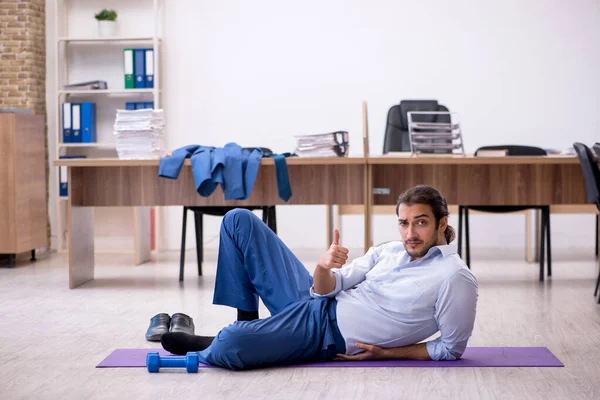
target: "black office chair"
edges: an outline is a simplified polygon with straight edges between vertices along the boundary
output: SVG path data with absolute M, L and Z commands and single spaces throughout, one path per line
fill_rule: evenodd
M 584 177 L 587 199 L 589 203 L 594 203 L 600 211 L 600 169 L 592 151 L 584 144 L 580 143 L 574 143 L 573 146 L 579 159 Z M 600 284 L 600 274 L 599 272 L 594 292 L 594 296 L 597 296 Z M 594 145 L 594 150 L 596 154 L 600 154 L 600 145 Z M 600 305 L 600 297 L 598 297 L 598 302 Z
M 596 159 L 600 159 L 600 143 L 596 142 L 593 146 L 593 150 L 596 156 Z
M 184 281 L 184 275 L 185 253 L 187 218 L 187 211 L 192 211 L 194 215 L 196 242 L 196 247 L 198 270 L 198 275 L 202 277 L 203 247 L 203 215 L 224 216 L 227 212 L 236 208 L 243 208 L 249 210 L 262 209 L 262 220 L 273 232 L 277 233 L 276 216 L 275 206 L 240 207 L 198 206 L 183 206 L 182 235 L 180 257 L 180 262 L 179 281 Z
M 449 112 L 448 108 L 439 104 L 437 100 L 402 100 L 399 105 L 395 105 L 390 108 L 388 112 L 387 121 L 384 139 L 383 155 L 391 151 L 396 152 L 407 152 L 411 150 L 408 123 L 408 112 L 422 111 L 437 112 Z M 434 115 L 418 115 L 413 115 L 414 121 L 419 122 L 451 122 L 449 114 Z M 441 150 L 444 154 L 448 150 Z M 435 150 L 434 152 L 440 152 L 440 150 Z
M 192 211 L 194 215 L 196 242 L 196 247 L 198 270 L 198 275 L 202 277 L 203 247 L 203 215 L 224 216 L 227 212 L 236 208 L 242 208 L 253 211 L 253 210 L 262 209 L 262 220 L 273 232 L 277 233 L 276 214 L 275 206 L 269 205 L 261 206 L 237 207 L 217 206 L 183 206 L 182 236 L 180 254 L 180 264 L 179 281 L 184 281 L 185 251 L 187 219 L 187 211 Z M 271 154 L 272 150 L 262 147 L 260 149 L 266 154 Z M 247 150 L 252 150 L 255 148 L 244 148 Z
M 551 276 L 552 272 L 551 267 L 551 248 L 550 225 L 550 205 L 498 206 L 466 205 L 459 205 L 458 242 L 458 255 L 462 256 L 462 232 L 463 216 L 464 214 L 465 231 L 466 263 L 469 269 L 471 265 L 470 254 L 469 231 L 469 210 L 473 210 L 494 213 L 502 213 L 513 212 L 531 209 L 536 209 L 541 210 L 541 234 L 539 260 L 540 262 L 539 281 L 544 281 L 544 266 L 545 244 L 547 244 L 547 275 Z M 506 150 L 508 156 L 544 156 L 548 153 L 543 149 L 536 147 L 512 145 L 503 145 L 499 146 L 487 146 L 479 148 L 475 153 L 476 157 L 479 151 L 500 150 Z
M 600 217 L 597 213 L 595 220 L 595 254 L 597 258 L 599 254 L 599 238 L 598 240 L 599 232 L 599 227 Z M 593 150 L 596 156 L 596 158 L 600 160 L 600 143 L 595 143 L 593 146 Z

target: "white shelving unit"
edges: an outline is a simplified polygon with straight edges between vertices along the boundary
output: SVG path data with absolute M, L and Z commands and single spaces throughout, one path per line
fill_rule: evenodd
M 56 40 L 59 42 L 134 42 L 138 41 L 143 42 L 147 42 L 154 41 L 154 37 L 98 37 L 76 38 L 64 37 L 60 37 Z M 158 38 L 159 42 L 162 38 Z
M 58 93 L 60 95 L 84 95 L 88 96 L 102 95 L 119 94 L 134 95 L 139 94 L 150 93 L 154 94 L 157 90 L 153 89 L 105 89 L 99 89 L 97 90 L 59 90 Z
M 112 130 L 117 109 L 125 109 L 125 103 L 131 101 L 154 102 L 154 109 L 162 108 L 161 101 L 162 91 L 161 87 L 162 19 L 165 0 L 91 0 L 87 1 L 67 0 L 57 0 L 55 4 L 55 68 L 56 124 L 54 128 L 56 141 L 56 160 L 62 156 L 117 157 L 116 141 Z M 147 207 L 128 208 L 95 208 L 96 248 L 98 252 L 117 252 L 134 253 L 136 263 L 142 263 L 150 255 L 150 222 L 152 210 Z M 62 103 L 67 102 L 81 102 L 85 101 L 96 102 L 96 143 L 63 143 L 62 138 Z M 154 88 L 124 89 L 123 49 L 135 47 L 154 48 Z M 60 181 L 51 183 L 57 185 L 57 239 L 58 251 L 66 251 L 68 247 L 66 225 L 69 208 L 68 196 L 60 196 Z M 97 23 L 93 15 L 105 8 L 117 10 L 118 35 L 113 37 L 99 37 L 97 31 Z M 64 85 L 91 80 L 102 80 L 107 82 L 108 90 L 64 90 Z

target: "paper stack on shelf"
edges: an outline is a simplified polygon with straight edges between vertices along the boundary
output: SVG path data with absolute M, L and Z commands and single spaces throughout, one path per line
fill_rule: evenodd
M 117 110 L 116 118 L 114 126 L 114 133 L 116 137 L 116 149 L 120 159 L 158 159 L 165 155 L 164 142 L 164 129 L 165 125 L 163 115 L 163 110 L 143 109 L 137 110 Z
M 91 81 L 79 82 L 78 83 L 68 84 L 63 85 L 63 89 L 66 90 L 72 89 L 73 90 L 98 90 L 102 89 L 104 90 L 108 89 L 106 81 L 96 80 Z
M 320 134 L 301 135 L 295 136 L 296 140 L 296 144 L 295 153 L 300 157 L 344 157 L 348 155 L 349 145 L 348 132 L 342 131 Z

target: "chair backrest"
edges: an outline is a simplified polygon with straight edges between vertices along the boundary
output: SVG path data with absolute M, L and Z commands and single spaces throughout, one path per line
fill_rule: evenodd
M 244 147 L 245 150 L 253 151 L 253 150 L 258 148 L 259 149 L 264 153 L 267 154 L 272 154 L 272 150 L 270 148 L 262 147 Z
M 593 146 L 593 150 L 596 155 L 597 158 L 600 159 L 600 143 L 596 142 Z
M 541 148 L 532 146 L 510 145 L 497 145 L 493 146 L 484 146 L 477 149 L 475 153 L 476 157 L 480 151 L 501 150 L 506 150 L 508 156 L 543 156 L 547 155 L 547 151 Z
M 439 104 L 437 100 L 402 100 L 399 105 L 395 105 L 390 108 L 388 112 L 384 141 L 383 153 L 385 154 L 391 151 L 410 151 L 410 142 L 407 113 L 416 111 L 449 112 L 448 108 Z M 450 115 L 413 115 L 413 121 L 418 122 L 451 122 Z
M 578 156 L 584 177 L 587 198 L 588 202 L 596 204 L 600 210 L 600 195 L 599 191 L 600 181 L 600 170 L 592 152 L 585 144 L 579 143 L 574 143 L 573 146 Z
M 435 100 L 404 100 L 400 102 L 400 109 L 401 125 L 402 129 L 408 131 L 408 112 L 429 111 L 439 112 L 443 111 L 448 112 L 448 110 L 445 106 L 441 105 Z M 450 115 L 440 115 L 430 114 L 428 115 L 413 115 L 413 122 L 450 122 Z

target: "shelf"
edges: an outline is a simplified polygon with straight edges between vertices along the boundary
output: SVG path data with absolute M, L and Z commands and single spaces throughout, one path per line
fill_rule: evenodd
M 64 148 L 70 148 L 68 147 L 75 148 L 116 148 L 116 143 L 99 143 L 95 142 L 97 143 L 59 143 L 59 147 Z
M 151 37 L 96 37 L 78 38 L 58 37 L 58 42 L 76 43 L 80 43 L 87 42 L 93 43 L 110 42 L 114 43 L 139 42 L 153 42 L 155 38 Z M 161 38 L 157 38 L 158 42 L 162 40 Z
M 54 12 L 47 12 L 49 20 L 54 28 L 52 58 L 55 62 L 55 82 L 48 91 L 52 101 L 48 106 L 53 109 L 51 114 L 55 116 L 55 124 L 47 129 L 49 139 L 54 143 L 55 159 L 59 160 L 61 156 L 83 156 L 87 159 L 118 156 L 113 126 L 116 110 L 125 108 L 125 102 L 154 102 L 155 106 L 162 105 L 164 88 L 161 83 L 164 36 L 164 13 L 167 0 L 127 1 L 119 15 L 120 20 L 132 22 L 126 26 L 121 26 L 121 32 L 109 37 L 99 36 L 94 15 L 98 8 L 97 1 L 58 0 L 51 3 Z M 134 214 L 124 213 L 127 218 L 124 222 L 133 224 L 131 231 L 122 236 L 133 237 L 131 250 L 120 248 L 128 246 L 109 239 L 114 232 L 120 232 L 122 227 L 114 226 L 113 221 L 99 219 L 94 222 L 104 227 L 105 233 L 100 235 L 107 250 L 135 254 L 134 261 L 147 260 L 150 246 L 145 246 L 150 234 L 150 216 L 134 207 Z M 63 103 L 85 102 L 96 102 L 96 143 L 63 142 Z M 124 74 L 125 68 L 123 50 L 129 48 L 154 48 L 154 88 L 125 88 Z M 68 219 L 70 196 L 60 196 L 60 185 L 52 199 L 56 204 L 56 234 L 58 251 L 65 251 L 69 247 L 66 234 L 70 225 Z M 69 87 L 64 85 L 92 80 L 102 80 L 108 83 L 109 89 L 91 90 L 86 87 Z M 58 169 L 57 175 L 64 174 L 65 170 Z M 57 179 L 53 184 L 57 186 L 61 180 Z
M 144 93 L 153 94 L 155 89 L 153 88 L 146 89 L 110 89 L 88 90 L 58 90 L 57 92 L 59 96 L 64 95 L 80 95 L 78 94 L 87 95 L 110 94 L 142 94 Z

